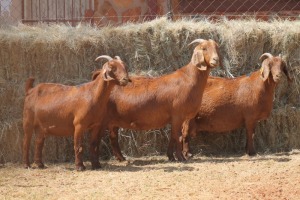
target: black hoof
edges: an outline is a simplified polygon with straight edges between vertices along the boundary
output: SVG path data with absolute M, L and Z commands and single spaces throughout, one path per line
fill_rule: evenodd
M 177 158 L 179 162 L 185 162 L 186 160 L 186 159 L 183 155 L 182 153 L 181 153 L 177 155 Z
M 123 162 L 127 160 L 123 157 L 124 158 L 120 158 L 116 159 L 120 162 Z
M 249 152 L 248 155 L 251 156 L 256 156 L 258 154 L 255 152 Z
M 176 160 L 174 156 L 168 156 L 169 161 L 171 162 L 175 162 Z
M 101 168 L 101 166 L 99 162 L 97 163 L 93 163 L 92 166 L 92 170 L 96 170 Z

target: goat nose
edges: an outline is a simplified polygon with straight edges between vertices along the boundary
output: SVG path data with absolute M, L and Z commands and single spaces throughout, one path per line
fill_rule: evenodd
M 213 60 L 217 62 L 219 59 L 218 57 L 214 57 Z

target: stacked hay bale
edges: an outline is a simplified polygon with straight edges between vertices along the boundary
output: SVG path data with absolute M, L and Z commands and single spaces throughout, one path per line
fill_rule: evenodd
M 207 21 L 197 21 L 185 20 L 172 22 L 163 18 L 141 24 L 126 24 L 122 26 L 98 28 L 81 25 L 74 27 L 63 25 L 41 25 L 34 27 L 22 25 L 0 28 L 0 160 L 9 161 L 21 161 L 21 150 L 23 134 L 22 125 L 22 113 L 24 97 L 24 82 L 30 75 L 36 78 L 35 83 L 44 82 L 51 82 L 74 85 L 89 81 L 93 70 L 102 67 L 93 61 L 99 54 L 118 55 L 127 63 L 131 74 L 155 76 L 171 72 L 188 63 L 191 57 L 193 48 L 186 45 L 196 38 L 213 39 L 219 43 L 224 67 L 214 70 L 211 74 L 224 77 L 237 76 L 249 73 L 259 68 L 259 58 L 262 53 L 269 52 L 276 55 L 280 53 L 284 55 L 294 81 L 289 87 L 285 79 L 278 86 L 272 114 L 268 120 L 259 124 L 256 130 L 255 145 L 259 152 L 270 152 L 285 151 L 295 148 L 300 148 L 300 21 L 284 21 L 258 22 L 254 20 L 240 21 L 223 21 L 215 23 Z M 121 131 L 120 143 L 125 155 L 134 156 L 165 154 L 167 146 L 169 127 L 165 129 L 141 132 L 126 130 Z M 245 130 L 241 129 L 226 135 L 204 133 L 199 135 L 192 143 L 193 149 L 198 152 L 219 154 L 221 152 L 244 152 L 245 140 Z M 73 150 L 73 142 L 71 138 L 59 138 L 51 137 L 46 140 L 44 153 L 46 161 L 68 161 L 74 159 Z M 103 140 L 102 156 L 110 157 L 110 146 L 107 140 Z M 86 157 L 88 152 L 86 147 Z

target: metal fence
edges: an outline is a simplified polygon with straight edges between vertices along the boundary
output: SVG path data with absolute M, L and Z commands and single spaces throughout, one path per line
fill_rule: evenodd
M 233 19 L 248 18 L 253 18 L 263 20 L 270 20 L 276 18 L 295 20 L 300 20 L 300 0 L 0 0 L 0 24 L 11 24 L 19 22 L 30 24 L 35 24 L 40 22 L 53 23 L 68 23 L 74 26 L 80 22 L 90 23 L 95 25 L 120 24 L 130 21 L 133 22 L 141 22 L 153 19 L 157 17 L 166 16 L 174 20 L 185 18 L 202 19 L 217 20 L 221 18 Z

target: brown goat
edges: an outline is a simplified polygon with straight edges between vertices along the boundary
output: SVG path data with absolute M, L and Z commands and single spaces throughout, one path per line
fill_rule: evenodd
M 29 158 L 29 149 L 33 130 L 36 134 L 34 162 L 40 168 L 44 167 L 42 160 L 42 151 L 46 135 L 63 136 L 74 136 L 74 145 L 76 169 L 81 171 L 85 169 L 82 159 L 82 143 L 83 135 L 87 130 L 91 130 L 91 136 L 90 149 L 92 168 L 99 168 L 98 153 L 99 150 L 97 146 L 98 133 L 105 113 L 107 104 L 111 91 L 115 85 L 125 86 L 129 80 L 126 68 L 122 60 L 117 56 L 113 59 L 108 56 L 99 56 L 96 61 L 102 58 L 109 59 L 104 65 L 100 75 L 93 81 L 83 84 L 75 86 L 68 86 L 60 84 L 46 83 L 39 84 L 33 88 L 34 79 L 30 77 L 27 81 L 25 87 L 26 94 L 23 113 L 23 126 L 24 130 L 23 153 L 23 162 L 26 168 L 30 167 Z
M 212 40 L 196 39 L 192 43 L 199 43 L 194 50 L 191 62 L 187 65 L 170 74 L 159 77 L 152 78 L 148 77 L 133 77 L 131 83 L 124 87 L 115 87 L 113 90 L 109 99 L 108 110 L 103 127 L 107 127 L 110 132 L 110 137 L 114 155 L 121 161 L 125 160 L 121 153 L 118 141 L 118 131 L 119 127 L 136 130 L 145 130 L 161 128 L 170 122 L 171 126 L 171 137 L 167 153 L 169 160 L 175 160 L 173 153 L 176 146 L 176 156 L 179 161 L 185 160 L 182 153 L 182 143 L 179 139 L 181 135 L 181 128 L 184 121 L 195 117 L 200 106 L 203 91 L 211 68 L 218 66 L 219 62 L 218 45 Z M 96 77 L 98 72 L 96 72 L 93 77 Z
M 248 76 L 245 75 L 240 77 L 231 79 L 227 78 L 209 77 L 203 94 L 202 103 L 197 116 L 193 119 L 184 123 L 183 128 L 183 154 L 186 156 L 191 156 L 189 149 L 189 144 L 190 136 L 194 137 L 198 131 L 218 132 L 227 132 L 241 127 L 246 126 L 247 133 L 246 152 L 251 156 L 256 154 L 253 141 L 255 127 L 258 121 L 267 119 L 272 111 L 275 88 L 279 81 L 283 71 L 290 82 L 291 79 L 286 68 L 286 65 L 280 57 L 274 57 L 269 53 L 264 53 L 260 58 L 262 61 L 262 68 Z

